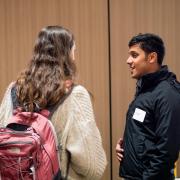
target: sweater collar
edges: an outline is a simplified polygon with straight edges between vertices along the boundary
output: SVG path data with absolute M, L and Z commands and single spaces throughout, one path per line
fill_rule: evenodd
M 161 66 L 160 70 L 153 73 L 145 74 L 147 75 L 142 76 L 142 78 L 137 81 L 136 94 L 136 95 L 143 91 L 153 87 L 157 85 L 159 82 L 170 78 L 171 79 L 176 79 L 176 75 L 171 72 L 168 70 L 168 66 L 166 65 L 162 66 Z

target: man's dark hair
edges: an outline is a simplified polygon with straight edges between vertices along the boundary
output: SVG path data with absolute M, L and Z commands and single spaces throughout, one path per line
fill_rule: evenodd
M 132 38 L 129 42 L 128 46 L 131 47 L 134 45 L 138 44 L 143 51 L 147 54 L 151 53 L 152 52 L 156 52 L 157 54 L 157 60 L 160 65 L 162 64 L 165 53 L 165 49 L 163 40 L 158 36 L 154 34 L 149 33 L 141 34 L 141 33 L 133 37 Z

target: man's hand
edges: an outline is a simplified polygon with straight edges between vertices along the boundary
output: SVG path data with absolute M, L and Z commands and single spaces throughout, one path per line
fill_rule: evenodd
M 123 158 L 123 154 L 124 150 L 122 146 L 123 146 L 123 140 L 121 137 L 117 143 L 116 148 L 116 153 L 117 159 L 121 162 Z

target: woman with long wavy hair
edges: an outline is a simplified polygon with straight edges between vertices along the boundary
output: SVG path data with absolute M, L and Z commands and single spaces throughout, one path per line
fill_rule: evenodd
M 101 178 L 106 166 L 106 157 L 102 145 L 101 137 L 95 121 L 90 97 L 88 91 L 83 86 L 75 84 L 76 69 L 74 53 L 75 49 L 75 41 L 71 32 L 63 27 L 57 26 L 47 26 L 40 31 L 35 45 L 32 58 L 26 69 L 22 72 L 20 74 L 16 81 L 10 84 L 5 94 L 0 107 L 0 120 L 1 126 L 6 126 L 10 117 L 11 117 L 14 109 L 20 108 L 24 111 L 31 112 L 38 112 L 44 109 L 48 109 L 51 113 L 51 121 L 55 128 L 61 149 L 59 154 L 60 160 L 62 178 L 70 180 L 97 180 Z

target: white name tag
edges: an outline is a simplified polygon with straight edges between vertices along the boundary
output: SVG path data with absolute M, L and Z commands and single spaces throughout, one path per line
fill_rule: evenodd
M 134 113 L 133 118 L 134 119 L 138 121 L 143 122 L 145 118 L 146 112 L 138 108 L 136 108 Z

